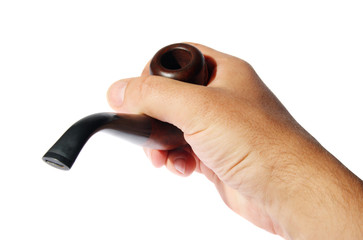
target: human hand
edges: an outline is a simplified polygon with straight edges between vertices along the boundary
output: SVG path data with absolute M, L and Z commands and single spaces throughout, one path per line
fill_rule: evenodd
M 350 208 L 336 208 L 342 204 L 347 204 L 347 199 L 363 199 L 363 183 L 331 155 L 308 133 L 298 124 L 274 95 L 263 83 L 250 65 L 241 59 L 222 53 L 201 45 L 194 44 L 209 60 L 213 73 L 207 87 L 189 84 L 157 76 L 150 76 L 148 64 L 140 77 L 121 80 L 112 85 L 108 94 L 109 103 L 116 111 L 126 113 L 141 113 L 172 124 L 181 129 L 189 146 L 169 151 L 146 149 L 147 154 L 156 167 L 165 166 L 174 173 L 185 176 L 189 175 L 195 170 L 203 174 L 216 185 L 222 198 L 231 209 L 260 227 L 287 238 L 303 237 L 312 238 L 345 237 L 340 221 L 332 221 L 334 217 L 344 218 L 348 222 L 352 222 L 351 236 L 357 236 L 363 225 L 360 211 L 363 206 L 362 200 L 353 201 Z M 359 210 L 352 215 L 352 209 Z

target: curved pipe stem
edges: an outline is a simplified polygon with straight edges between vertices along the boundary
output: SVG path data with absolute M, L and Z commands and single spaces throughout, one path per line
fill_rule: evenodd
M 106 130 L 123 138 L 133 143 L 143 146 L 161 150 L 170 150 L 187 144 L 184 139 L 183 132 L 171 124 L 159 121 L 145 115 L 108 113 L 105 113 L 98 113 L 90 115 L 80 120 L 71 126 L 61 137 L 48 151 L 43 157 L 42 159 L 49 164 L 57 168 L 64 170 L 69 170 L 72 166 L 83 147 L 91 136 L 101 130 Z

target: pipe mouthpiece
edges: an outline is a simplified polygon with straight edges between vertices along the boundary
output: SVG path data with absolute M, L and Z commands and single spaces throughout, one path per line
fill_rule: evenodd
M 68 159 L 63 156 L 56 153 L 48 152 L 41 158 L 48 164 L 58 169 L 65 170 L 70 170 L 74 162 Z

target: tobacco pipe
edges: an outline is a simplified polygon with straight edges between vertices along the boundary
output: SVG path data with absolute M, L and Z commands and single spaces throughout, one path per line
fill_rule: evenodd
M 139 145 L 161 150 L 171 150 L 187 144 L 180 129 L 168 123 L 160 121 L 145 115 L 111 113 L 105 112 L 90 115 L 73 124 L 45 154 L 42 159 L 51 166 L 64 170 L 70 170 L 83 147 L 92 135 L 101 130 L 106 130 L 123 138 Z M 208 69 L 203 55 L 196 47 L 183 43 L 178 43 L 167 46 L 159 50 L 152 59 L 150 65 L 150 74 L 157 75 L 185 82 L 203 85 L 208 84 Z

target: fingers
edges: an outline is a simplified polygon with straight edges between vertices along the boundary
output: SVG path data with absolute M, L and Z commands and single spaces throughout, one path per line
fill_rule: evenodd
M 200 173 L 204 174 L 208 179 L 216 184 L 220 181 L 213 171 L 207 167 L 206 167 L 204 163 L 199 160 L 197 156 L 193 153 L 189 146 L 182 149 L 171 151 L 165 151 L 157 150 L 146 148 L 144 148 L 145 153 L 155 167 L 160 168 L 164 166 L 170 171 L 175 174 L 181 176 L 187 176 L 191 175 L 194 171 Z
M 158 168 L 163 167 L 166 163 L 168 156 L 168 151 L 156 150 L 148 148 L 144 148 L 144 151 L 147 156 L 151 161 L 154 166 Z
M 196 167 L 196 163 L 194 158 L 193 155 L 183 149 L 178 149 L 170 151 L 169 152 L 168 159 L 166 163 L 166 168 L 175 174 L 182 176 L 187 176 L 191 175 L 194 171 Z
M 155 167 L 161 167 L 165 165 L 169 171 L 177 175 L 182 176 L 188 176 L 192 174 L 196 168 L 196 162 L 193 155 L 188 150 L 184 148 L 168 151 L 164 151 L 156 150 L 145 148 L 144 151 Z

